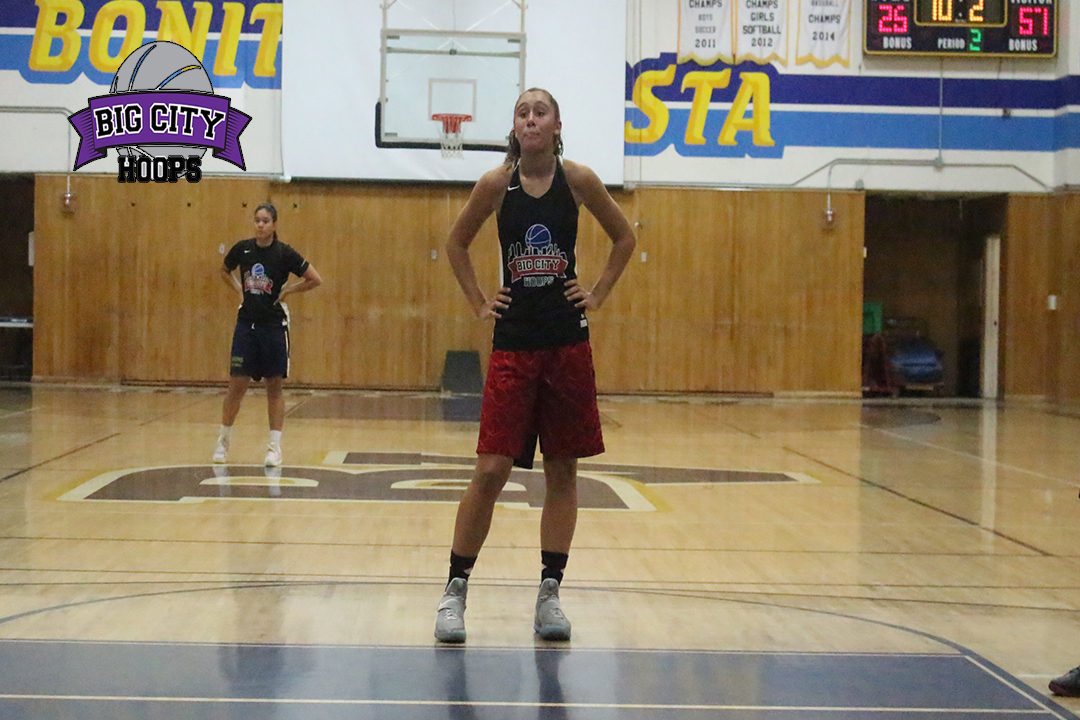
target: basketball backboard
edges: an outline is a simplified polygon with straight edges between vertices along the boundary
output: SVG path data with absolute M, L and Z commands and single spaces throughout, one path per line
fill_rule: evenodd
M 526 51 L 523 1 L 471 0 L 394 0 L 382 4 L 380 96 L 375 108 L 375 142 L 379 148 L 440 148 L 444 126 L 433 115 L 468 115 L 471 119 L 460 127 L 463 150 L 503 151 L 512 125 L 512 109 L 524 86 Z

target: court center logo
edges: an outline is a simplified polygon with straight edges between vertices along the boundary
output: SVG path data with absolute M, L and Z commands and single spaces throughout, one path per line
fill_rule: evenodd
M 201 162 L 207 148 L 213 155 L 246 170 L 238 138 L 252 118 L 231 106 L 229 98 L 215 94 L 208 74 L 196 57 L 184 47 L 168 41 L 157 41 L 139 47 L 126 58 L 114 76 L 109 94 L 89 99 L 88 107 L 70 116 L 69 121 L 81 138 L 73 170 L 105 157 L 109 148 L 117 148 L 118 182 L 177 182 L 181 174 L 190 182 L 198 182 L 202 177 Z
M 329 451 L 321 466 L 291 466 L 280 468 L 234 465 L 205 465 L 132 468 L 103 473 L 62 494 L 58 500 L 76 502 L 168 502 L 191 503 L 225 499 L 236 501 L 272 498 L 283 501 L 458 503 L 474 474 L 475 457 L 401 452 Z M 695 485 L 714 486 L 749 483 L 818 483 L 815 478 L 796 472 L 610 464 L 584 461 L 578 464 L 578 502 L 581 509 L 654 512 L 664 507 L 659 494 L 648 488 Z M 501 506 L 525 510 L 543 508 L 546 496 L 546 480 L 542 468 L 531 470 L 514 468 L 498 499 Z

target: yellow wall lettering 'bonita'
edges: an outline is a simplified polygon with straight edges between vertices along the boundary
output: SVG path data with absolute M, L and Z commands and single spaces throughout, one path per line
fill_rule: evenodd
M 35 0 L 39 10 L 29 60 L 29 68 L 34 71 L 65 72 L 75 64 L 81 50 L 82 37 L 77 32 L 85 17 L 85 8 L 80 0 Z M 89 62 L 101 72 L 114 73 L 129 54 L 145 42 L 146 7 L 136 0 L 114 0 L 103 5 L 94 18 L 89 44 Z M 214 7 L 211 2 L 194 1 L 195 18 L 189 26 L 182 3 L 177 0 L 159 0 L 155 7 L 162 13 L 156 40 L 172 41 L 188 49 L 202 62 Z M 282 24 L 282 5 L 278 3 L 259 3 L 253 7 L 248 18 L 249 23 L 262 22 L 261 36 L 254 67 L 255 76 L 272 77 L 276 74 L 275 60 Z M 224 13 L 220 38 L 213 68 L 214 75 L 229 76 L 237 74 L 235 61 L 245 14 L 244 3 L 224 1 L 220 6 Z M 119 18 L 125 18 L 126 28 L 123 43 L 116 56 L 108 53 L 108 42 Z M 55 40 L 61 41 L 58 54 L 50 54 Z

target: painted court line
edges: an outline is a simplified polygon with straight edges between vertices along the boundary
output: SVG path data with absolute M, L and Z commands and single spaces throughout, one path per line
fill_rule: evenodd
M 568 703 L 474 701 L 343 699 L 187 697 L 113 696 L 24 694 L 0 694 L 0 700 L 39 700 L 131 702 L 193 703 L 311 705 L 385 706 L 420 707 L 475 707 L 538 708 L 545 707 L 575 709 L 658 710 L 685 710 L 698 711 L 721 710 L 762 711 L 774 712 L 779 711 L 801 712 L 810 711 L 845 713 L 849 712 L 916 713 L 966 713 L 1046 715 L 1052 713 L 1047 709 L 944 708 L 805 706 L 709 705 L 675 704 Z

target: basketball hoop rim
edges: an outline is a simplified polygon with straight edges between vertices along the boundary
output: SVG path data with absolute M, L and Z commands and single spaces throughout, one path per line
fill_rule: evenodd
M 438 121 L 442 122 L 444 133 L 460 133 L 462 122 L 472 122 L 472 116 L 468 114 L 456 113 L 436 113 L 432 115 L 432 120 Z
M 472 120 L 472 116 L 468 114 L 452 113 L 437 113 L 432 115 L 432 120 L 442 121 L 442 130 L 440 134 L 440 146 L 443 158 L 451 157 L 462 158 L 463 143 L 461 129 L 461 123 Z

